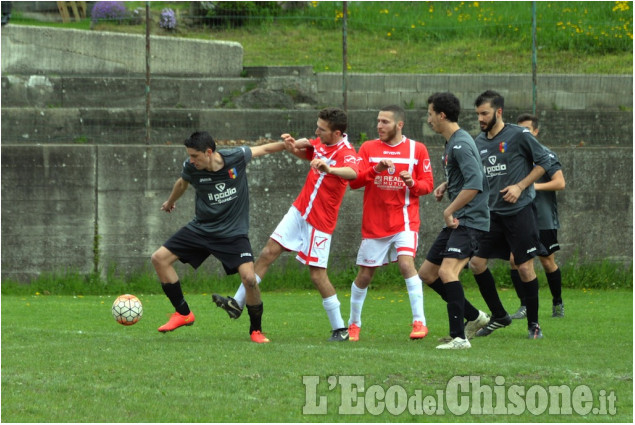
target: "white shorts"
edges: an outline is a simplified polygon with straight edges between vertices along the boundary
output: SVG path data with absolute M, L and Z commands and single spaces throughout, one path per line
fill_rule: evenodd
M 356 265 L 370 267 L 379 267 L 387 264 L 390 262 L 396 262 L 399 255 L 406 255 L 415 257 L 418 243 L 418 236 L 417 232 L 411 231 L 404 231 L 388 237 L 373 239 L 363 239 L 358 252 Z
M 323 268 L 327 267 L 332 235 L 317 230 L 304 219 L 296 208 L 292 206 L 280 222 L 270 237 L 287 250 L 297 252 L 296 259 L 306 265 Z

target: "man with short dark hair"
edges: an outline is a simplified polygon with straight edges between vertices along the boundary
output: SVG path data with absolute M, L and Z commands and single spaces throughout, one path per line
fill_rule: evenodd
M 544 251 L 540 242 L 533 202 L 535 195 L 534 182 L 543 175 L 551 162 L 547 149 L 538 142 L 528 130 L 515 124 L 505 124 L 502 119 L 504 99 L 499 93 L 489 90 L 479 95 L 475 102 L 476 112 L 482 133 L 476 137 L 475 142 L 480 154 L 489 186 L 490 231 L 481 238 L 477 253 L 469 263 L 481 293 L 492 313 L 489 323 L 477 332 L 475 336 L 487 336 L 497 329 L 508 326 L 512 320 L 500 301 L 494 279 L 487 265 L 488 258 L 509 259 L 512 253 L 525 289 L 529 338 L 536 339 L 543 337 L 538 318 L 538 281 L 534 270 L 533 259 Z
M 358 158 L 354 148 L 349 142 L 346 134 L 347 114 L 339 108 L 325 108 L 319 112 L 315 139 L 296 139 L 289 134 L 282 135 L 288 149 L 301 159 L 310 161 L 310 170 L 306 178 L 303 188 L 291 207 L 276 228 L 255 263 L 256 281 L 259 283 L 272 263 L 285 251 L 293 251 L 298 253 L 296 259 L 309 267 L 311 280 L 320 293 L 323 305 L 332 328 L 332 334 L 329 341 L 336 342 L 349 340 L 348 331 L 341 316 L 340 305 L 335 289 L 329 279 L 327 272 L 327 267 L 332 235 L 336 225 L 339 209 L 349 181 L 357 178 Z M 238 318 L 241 314 L 245 301 L 244 285 L 241 285 L 233 298 L 213 294 L 213 301 L 228 313 L 231 318 Z
M 180 177 L 176 182 L 168 199 L 161 205 L 161 210 L 169 213 L 174 210 L 176 201 L 182 196 L 190 185 L 196 190 L 194 219 L 174 234 L 168 241 L 152 254 L 152 262 L 164 291 L 176 310 L 167 323 L 157 329 L 161 332 L 168 332 L 194 323 L 195 318 L 184 298 L 180 280 L 173 265 L 178 260 L 197 269 L 210 254 L 220 260 L 227 275 L 239 273 L 247 289 L 247 307 L 250 317 L 250 338 L 257 343 L 270 342 L 262 333 L 261 323 L 263 307 L 255 276 L 252 250 L 248 236 L 249 224 L 249 197 L 246 168 L 252 158 L 284 150 L 285 144 L 281 141 L 253 147 L 244 146 L 235 148 L 217 150 L 215 140 L 206 132 L 195 132 L 184 142 L 189 158 L 184 161 Z
M 430 248 L 424 262 L 419 271 L 420 278 L 440 295 L 447 303 L 450 337 L 444 344 L 439 345 L 436 349 L 466 349 L 472 347 L 469 341 L 479 329 L 487 324 L 489 317 L 466 300 L 459 276 L 478 247 L 479 240 L 489 228 L 488 185 L 477 148 L 471 136 L 459 126 L 460 103 L 454 94 L 445 92 L 432 94 L 428 99 L 428 116 L 427 121 L 431 128 L 445 139 L 445 147 L 442 159 L 446 180 L 434 190 L 435 199 L 440 202 L 447 192 L 450 203 L 445 209 L 443 215 L 445 225 Z

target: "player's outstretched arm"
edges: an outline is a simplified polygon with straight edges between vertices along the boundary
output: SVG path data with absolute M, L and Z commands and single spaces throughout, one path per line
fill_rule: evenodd
M 297 140 L 287 133 L 281 135 L 282 140 L 283 139 L 286 149 L 291 153 L 301 159 L 308 160 L 307 156 L 306 149 L 312 147 L 312 146 L 308 139 L 304 138 L 298 139 Z
M 252 150 L 252 157 L 257 157 L 273 153 L 281 152 L 281 151 L 285 150 L 285 145 L 284 141 L 277 141 L 279 142 L 274 142 L 249 148 Z

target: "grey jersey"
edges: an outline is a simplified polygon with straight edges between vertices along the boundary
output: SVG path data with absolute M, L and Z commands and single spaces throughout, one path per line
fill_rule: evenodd
M 480 192 L 466 205 L 452 214 L 459 220 L 462 225 L 484 231 L 489 231 L 490 221 L 488 203 L 488 183 L 484 173 L 480 157 L 473 139 L 465 130 L 459 128 L 450 138 L 445 147 L 445 151 L 442 158 L 447 185 L 447 191 L 450 201 L 454 200 L 463 189 L 475 189 Z
M 536 207 L 538 226 L 539 230 L 560 229 L 558 214 L 556 191 L 536 191 L 536 195 L 534 201 Z M 556 154 L 550 150 L 548 150 L 551 161 L 551 165 L 546 170 L 545 174 L 536 181 L 539 183 L 545 183 L 550 181 L 555 173 L 562 169 L 561 164 Z
M 502 130 L 492 139 L 488 139 L 486 133 L 483 132 L 476 137 L 475 142 L 479 151 L 489 185 L 489 203 L 490 211 L 502 215 L 514 215 L 532 202 L 535 197 L 535 190 L 533 185 L 524 189 L 516 203 L 510 203 L 504 200 L 500 191 L 505 187 L 516 184 L 526 177 L 532 170 L 535 164 L 547 169 L 551 162 L 548 150 L 536 140 L 528 130 L 515 124 L 505 124 Z
M 196 192 L 195 199 L 195 218 L 186 227 L 197 233 L 222 238 L 227 238 L 239 235 L 247 235 L 249 228 L 249 196 L 246 172 L 246 167 L 252 156 L 252 151 L 248 146 L 218 150 L 224 161 L 223 168 L 215 172 L 204 170 L 198 170 L 187 158 L 184 162 L 181 177 L 193 186 Z

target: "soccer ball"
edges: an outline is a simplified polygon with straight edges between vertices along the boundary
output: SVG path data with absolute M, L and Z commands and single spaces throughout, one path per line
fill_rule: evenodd
M 125 326 L 133 325 L 141 319 L 143 312 L 143 308 L 141 302 L 135 295 L 126 294 L 118 297 L 114 302 L 112 308 L 112 314 L 117 322 Z

